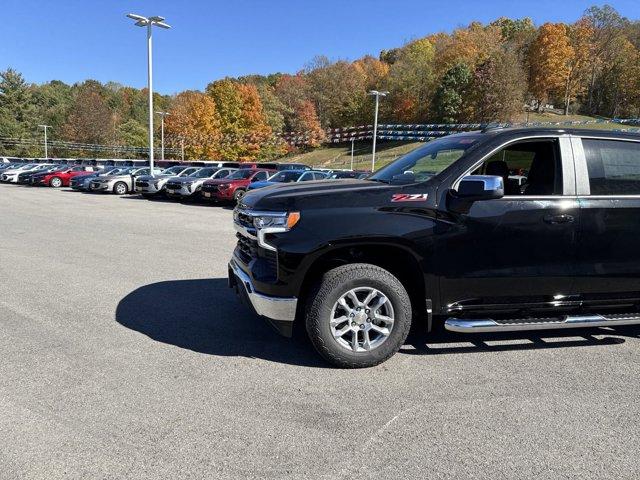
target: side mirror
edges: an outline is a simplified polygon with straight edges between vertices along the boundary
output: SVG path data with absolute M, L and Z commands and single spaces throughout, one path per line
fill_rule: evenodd
M 457 190 L 450 190 L 448 198 L 448 208 L 453 211 L 460 213 L 467 213 L 474 202 L 486 200 L 501 199 L 504 195 L 504 182 L 503 178 L 499 176 L 481 175 L 469 175 L 462 178 L 458 186 Z

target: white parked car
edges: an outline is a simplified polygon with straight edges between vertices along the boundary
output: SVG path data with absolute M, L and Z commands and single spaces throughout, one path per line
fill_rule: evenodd
M 4 182 L 13 183 L 17 183 L 19 174 L 24 172 L 44 170 L 54 165 L 52 164 L 37 164 L 33 163 L 31 164 L 25 164 L 20 167 L 13 169 L 3 171 L 0 177 L 0 181 Z

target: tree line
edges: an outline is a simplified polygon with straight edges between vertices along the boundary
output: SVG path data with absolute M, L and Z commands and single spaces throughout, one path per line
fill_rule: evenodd
M 529 18 L 518 19 L 500 18 L 486 25 L 476 22 L 448 33 L 438 33 L 415 39 L 400 47 L 382 51 L 377 58 L 369 55 L 354 61 L 336 60 L 318 56 L 297 74 L 256 75 L 212 81 L 204 91 L 185 91 L 173 96 L 154 94 L 155 109 L 166 111 L 166 145 L 184 148 L 188 158 L 219 158 L 241 160 L 273 158 L 300 148 L 314 148 L 324 141 L 326 128 L 370 124 L 373 116 L 373 101 L 366 93 L 373 89 L 390 91 L 380 105 L 380 121 L 387 123 L 446 123 L 508 121 L 519 119 L 525 109 L 541 111 L 551 106 L 564 112 L 609 117 L 640 117 L 640 21 L 624 18 L 608 5 L 590 7 L 574 24 L 546 23 L 537 27 Z M 3 139 L 36 137 L 38 124 L 51 125 L 54 138 L 89 144 L 146 146 L 147 90 L 89 80 L 71 85 L 56 80 L 41 85 L 27 83 L 20 73 L 10 69 L 0 73 L 0 143 L 5 154 L 38 155 L 39 147 L 11 145 Z M 295 132 L 303 141 L 288 142 L 287 132 Z

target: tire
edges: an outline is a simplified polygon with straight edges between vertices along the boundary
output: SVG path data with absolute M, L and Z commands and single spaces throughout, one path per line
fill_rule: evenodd
M 61 187 L 63 184 L 62 179 L 61 179 L 58 177 L 54 177 L 50 179 L 49 184 L 50 187 L 57 188 Z
M 235 202 L 235 203 L 239 203 L 240 201 L 244 196 L 246 192 L 242 189 L 237 189 L 234 193 L 233 198 Z
M 113 193 L 119 195 L 123 195 L 128 193 L 128 188 L 125 182 L 116 182 L 113 187 Z
M 341 266 L 326 272 L 312 291 L 308 299 L 305 320 L 307 333 L 312 343 L 320 355 L 333 365 L 343 368 L 362 368 L 371 367 L 383 362 L 395 354 L 403 345 L 408 335 L 411 325 L 412 309 L 410 299 L 402 283 L 388 271 L 375 265 L 359 263 Z M 347 292 L 353 292 L 360 301 L 360 310 L 344 308 L 338 301 L 345 297 L 349 307 L 354 307 L 355 303 Z M 373 297 L 368 305 L 374 307 L 381 302 L 377 308 L 365 309 L 362 302 L 368 294 L 375 291 L 380 295 Z M 329 324 L 333 318 L 351 318 L 344 323 L 339 323 L 333 327 Z M 333 331 L 347 330 L 343 337 L 334 336 Z M 382 318 L 393 319 L 392 325 L 388 329 Z M 365 337 L 369 340 L 369 349 L 365 349 Z M 353 330 L 363 329 L 361 333 L 355 332 L 355 343 Z M 388 331 L 386 335 L 379 333 L 380 329 Z

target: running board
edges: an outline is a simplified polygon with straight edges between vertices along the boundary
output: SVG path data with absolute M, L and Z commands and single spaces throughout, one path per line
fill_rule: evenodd
M 488 319 L 464 319 L 450 318 L 445 321 L 445 329 L 449 331 L 464 333 L 505 332 L 539 330 L 574 328 L 601 327 L 612 327 L 626 325 L 640 324 L 640 313 L 620 314 L 600 315 L 596 314 L 584 315 L 573 315 L 551 318 L 531 318 L 498 320 Z

